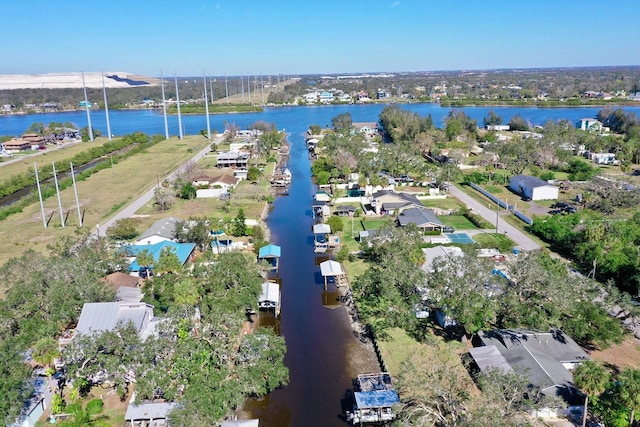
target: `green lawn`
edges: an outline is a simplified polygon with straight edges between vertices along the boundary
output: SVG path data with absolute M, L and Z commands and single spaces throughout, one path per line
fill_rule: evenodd
M 503 234 L 497 234 L 493 232 L 489 232 L 478 234 L 473 236 L 474 241 L 476 241 L 481 248 L 498 248 L 502 252 L 510 252 L 515 245 L 515 243 L 507 236 Z
M 457 199 L 453 197 L 448 197 L 445 199 L 425 199 L 421 200 L 422 204 L 426 207 L 431 208 L 437 208 L 445 210 L 448 209 L 458 210 L 462 210 L 467 207 Z
M 452 227 L 456 230 L 460 230 L 477 229 L 475 225 L 465 217 L 462 215 L 446 215 L 438 217 L 438 218 L 442 223 L 448 226 Z

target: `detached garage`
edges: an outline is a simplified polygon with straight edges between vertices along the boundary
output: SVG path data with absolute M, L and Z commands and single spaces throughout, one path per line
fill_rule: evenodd
M 552 185 L 547 182 L 536 177 L 524 175 L 517 175 L 512 177 L 511 176 L 509 187 L 513 192 L 525 198 L 529 198 L 532 200 L 554 200 L 558 198 L 559 191 L 559 187 Z

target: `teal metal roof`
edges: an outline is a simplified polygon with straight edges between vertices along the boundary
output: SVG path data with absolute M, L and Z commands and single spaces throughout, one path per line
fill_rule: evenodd
M 259 253 L 259 258 L 264 258 L 281 257 L 281 247 L 276 245 L 270 244 L 260 248 Z
M 195 248 L 195 243 L 179 243 L 171 241 L 163 241 L 150 245 L 129 245 L 124 248 L 130 256 L 137 256 L 137 254 L 145 250 L 149 251 L 153 257 L 154 261 L 158 262 L 162 248 L 169 247 L 175 253 L 182 264 L 185 264 L 191 254 Z M 129 271 L 138 271 L 141 267 L 135 259 L 129 266 Z

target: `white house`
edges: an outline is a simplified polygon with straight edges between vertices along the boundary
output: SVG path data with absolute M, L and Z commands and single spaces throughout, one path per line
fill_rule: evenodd
M 584 118 L 580 120 L 579 125 L 578 127 L 582 130 L 586 130 L 592 132 L 599 132 L 603 130 L 603 124 L 599 121 L 595 119 L 591 118 Z
M 516 175 L 510 178 L 509 188 L 515 193 L 522 196 L 524 198 L 528 198 L 532 200 L 553 200 L 558 198 L 560 188 L 536 177 L 524 175 Z
M 319 95 L 318 92 L 314 91 L 313 92 L 309 92 L 304 94 L 303 97 L 304 101 L 308 104 L 312 104 L 317 102 L 318 100 Z
M 156 222 L 143 233 L 138 238 L 134 243 L 135 244 L 152 245 L 164 241 L 172 241 L 175 236 L 175 228 L 176 224 L 180 219 L 173 217 L 167 217 Z

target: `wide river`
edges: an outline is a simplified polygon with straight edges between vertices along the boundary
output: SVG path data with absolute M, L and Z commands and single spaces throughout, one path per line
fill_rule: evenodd
M 315 190 L 310 178 L 310 166 L 304 142 L 304 133 L 310 125 L 331 126 L 331 119 L 341 113 L 350 112 L 354 122 L 376 122 L 385 105 L 341 105 L 337 106 L 268 108 L 263 113 L 210 115 L 211 128 L 223 132 L 226 123 L 234 123 L 242 129 L 259 120 L 274 123 L 279 130 L 286 130 L 291 146 L 289 164 L 293 177 L 289 195 L 280 197 L 276 200 L 267 220 L 273 242 L 281 246 L 280 276 L 282 280 L 282 310 L 280 328 L 289 348 L 284 360 L 290 371 L 290 384 L 259 401 L 249 401 L 245 407 L 247 414 L 260 419 L 260 427 L 310 426 L 327 427 L 345 425 L 344 414 L 353 379 L 358 373 L 380 369 L 372 355 L 352 334 L 347 313 L 343 307 L 329 309 L 323 305 L 323 288 L 316 257 L 313 252 L 311 200 Z M 465 107 L 459 109 L 480 123 L 490 110 L 494 110 L 506 124 L 516 113 L 534 125 L 542 125 L 549 120 L 567 119 L 574 122 L 582 118 L 593 118 L 601 108 L 540 109 L 536 108 Z M 140 131 L 150 134 L 164 134 L 164 121 L 161 112 L 149 110 L 110 112 L 110 121 L 113 134 L 120 135 Z M 11 116 L 0 116 L 0 135 L 21 135 L 33 122 L 72 122 L 80 127 L 87 126 L 86 112 L 81 111 L 65 113 Z M 399 106 L 424 116 L 431 114 L 436 125 L 442 126 L 444 119 L 451 109 L 432 104 L 408 104 Z M 182 116 L 184 134 L 196 134 L 206 127 L 205 115 Z M 103 111 L 92 111 L 92 125 L 106 134 L 106 119 Z M 171 115 L 169 119 L 170 133 L 175 136 L 178 132 L 177 117 Z M 640 113 L 640 107 L 626 107 L 625 111 Z

